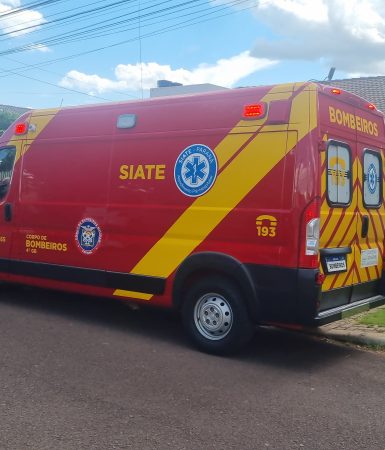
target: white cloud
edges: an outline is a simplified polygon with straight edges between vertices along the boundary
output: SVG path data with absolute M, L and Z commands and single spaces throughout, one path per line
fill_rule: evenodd
M 43 15 L 37 11 L 28 9 L 28 10 L 21 11 L 14 14 L 8 15 L 1 17 L 0 24 L 0 30 L 5 33 L 12 33 L 11 36 L 20 36 L 30 32 L 34 29 L 23 29 L 35 25 L 39 25 L 45 22 Z M 20 0 L 2 0 L 0 3 L 0 15 L 5 14 L 13 10 L 22 6 Z
M 267 58 L 281 61 L 291 60 L 321 61 L 327 66 L 335 66 L 338 70 L 350 73 L 384 74 L 385 70 L 385 0 L 259 0 L 253 10 L 257 20 L 270 28 L 275 37 L 266 39 L 258 38 L 250 54 L 258 58 Z M 210 0 L 214 3 L 225 3 L 227 0 Z
M 190 70 L 183 68 L 173 68 L 168 65 L 161 65 L 155 62 L 141 64 L 119 64 L 115 69 L 115 76 L 110 78 L 73 71 L 69 72 L 61 81 L 61 85 L 97 94 L 115 90 L 126 91 L 139 91 L 142 85 L 145 90 L 154 87 L 158 79 L 166 79 L 184 84 L 212 83 L 228 87 L 233 87 L 248 75 L 283 61 L 296 60 L 322 62 L 327 67 L 334 66 L 340 71 L 350 74 L 376 75 L 385 73 L 385 0 L 250 0 L 249 6 L 254 5 L 253 11 L 257 21 L 270 28 L 272 37 L 257 38 L 252 49 L 227 59 L 220 59 L 214 64 L 202 64 Z M 215 4 L 228 3 L 228 0 L 210 0 Z
M 267 11 L 269 14 L 269 10 L 273 9 L 277 9 L 283 12 L 296 17 L 302 20 L 317 23 L 326 23 L 328 16 L 328 9 L 323 0 L 261 0 L 259 4 L 259 9 L 262 11 Z
M 97 93 L 101 93 L 113 90 L 125 90 L 127 85 L 125 82 L 111 80 L 101 77 L 97 75 L 88 75 L 75 70 L 72 70 L 66 74 L 66 75 L 59 83 L 59 85 L 65 87 L 74 89 L 75 88 L 93 95 Z
M 10 7 L 12 9 L 19 7 L 20 7 L 20 1 L 18 0 L 3 0 L 0 4 L 0 5 L 4 5 L 6 7 Z
M 66 76 L 60 81 L 60 85 L 65 87 L 74 88 L 91 93 L 102 93 L 114 90 L 119 90 L 140 91 L 142 85 L 144 90 L 155 87 L 158 80 L 165 79 L 175 82 L 179 82 L 183 84 L 190 84 L 211 83 L 226 87 L 232 87 L 241 79 L 259 70 L 272 66 L 276 62 L 265 58 L 260 58 L 252 57 L 248 51 L 227 59 L 220 59 L 214 65 L 202 64 L 192 70 L 188 70 L 183 68 L 176 69 L 172 69 L 170 65 L 163 65 L 153 62 L 142 64 L 142 73 L 140 64 L 119 64 L 115 69 L 115 79 L 111 79 L 103 78 L 97 75 L 90 75 L 79 72 L 75 70 L 68 72 Z

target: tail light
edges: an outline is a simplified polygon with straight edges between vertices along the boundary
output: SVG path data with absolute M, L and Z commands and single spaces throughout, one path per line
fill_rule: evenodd
M 318 268 L 319 264 L 319 249 L 320 227 L 320 203 L 319 199 L 315 199 L 307 206 L 302 216 L 301 230 L 301 234 L 300 238 L 301 240 L 299 260 L 299 266 L 306 268 Z

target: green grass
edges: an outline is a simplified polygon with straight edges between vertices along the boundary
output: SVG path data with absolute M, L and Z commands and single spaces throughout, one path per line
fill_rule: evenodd
M 385 309 L 383 308 L 371 312 L 359 319 L 359 323 L 369 326 L 376 326 L 385 327 Z

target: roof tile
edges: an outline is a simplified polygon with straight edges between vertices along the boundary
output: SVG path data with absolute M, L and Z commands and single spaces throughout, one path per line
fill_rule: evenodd
M 326 81 L 322 81 L 322 83 L 334 86 L 345 90 L 355 94 L 367 100 L 375 105 L 377 109 L 385 113 L 385 76 L 378 76 L 374 77 L 366 77 Z

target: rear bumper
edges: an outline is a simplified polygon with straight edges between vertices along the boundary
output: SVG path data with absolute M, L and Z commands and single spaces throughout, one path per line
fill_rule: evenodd
M 385 296 L 381 295 L 377 295 L 372 297 L 352 303 L 343 305 L 338 307 L 326 310 L 319 313 L 314 319 L 313 325 L 319 326 L 354 315 L 385 304 Z
M 332 290 L 323 293 L 320 286 L 316 282 L 318 269 L 294 269 L 262 266 L 247 264 L 247 268 L 255 287 L 259 304 L 259 323 L 267 323 L 296 324 L 306 326 L 320 326 L 370 309 L 385 304 L 385 276 L 378 280 Z

